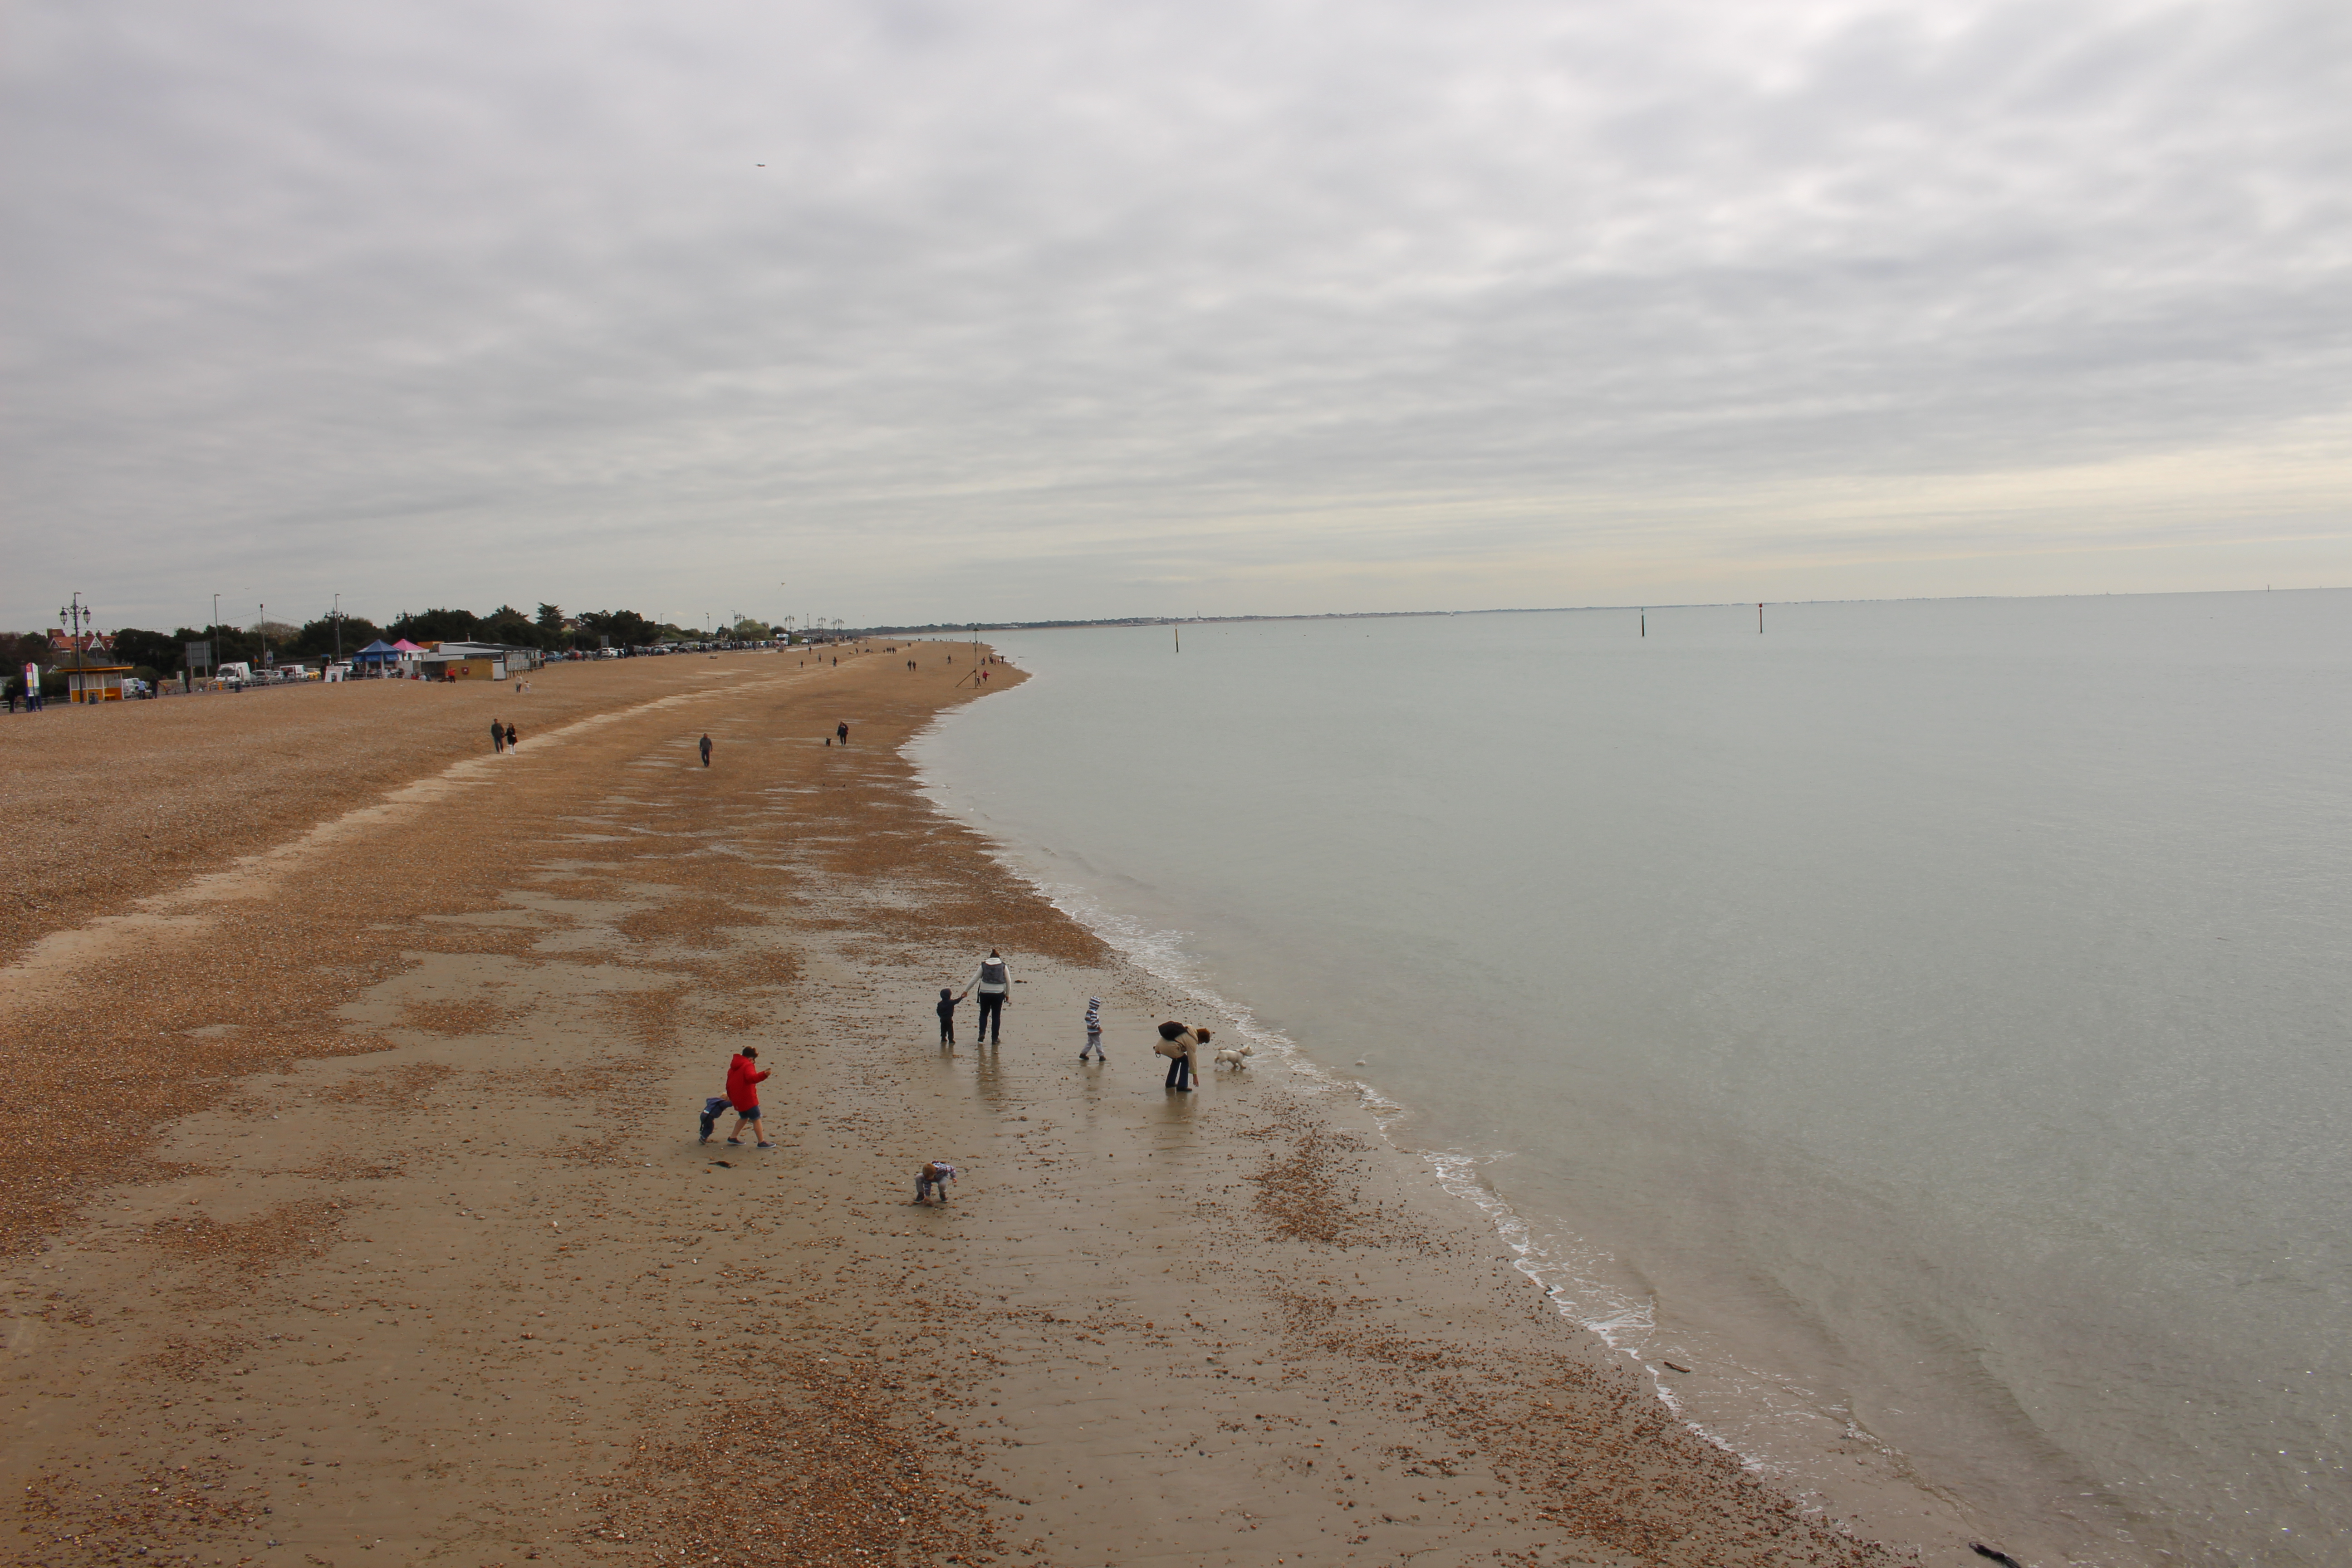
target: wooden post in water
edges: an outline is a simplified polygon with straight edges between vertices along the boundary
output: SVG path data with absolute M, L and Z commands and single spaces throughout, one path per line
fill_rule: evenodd
M 1181 625 L 1171 624 L 1171 629 L 1174 635 L 1175 652 L 1181 655 Z
M 1759 603 L 1758 606 L 1758 629 L 1759 635 L 1762 635 L 1764 630 L 1763 620 L 1763 605 Z
M 1646 638 L 1646 608 L 1644 607 L 1641 610 L 1640 622 L 1640 637 Z

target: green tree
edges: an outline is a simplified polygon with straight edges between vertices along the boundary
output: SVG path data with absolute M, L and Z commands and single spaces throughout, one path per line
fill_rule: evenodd
M 599 646 L 599 637 L 609 637 L 611 646 L 617 647 L 650 645 L 660 639 L 662 629 L 635 611 L 618 610 L 583 613 L 579 617 L 583 633 L 576 640 L 583 648 Z
M 215 664 L 239 662 L 257 663 L 261 656 L 261 643 L 259 638 L 243 628 L 223 625 L 215 625 L 184 639 L 214 641 Z
M 304 624 L 292 645 L 292 656 L 305 658 L 335 657 L 338 644 L 337 617 L 326 616 Z M 383 636 L 379 627 L 364 617 L 346 616 L 341 617 L 340 640 L 341 655 L 346 658 Z
M 478 617 L 463 609 L 437 608 L 419 613 L 404 612 L 385 630 L 386 638 L 395 641 L 403 637 L 419 645 L 448 640 L 476 640 L 481 625 Z
M 479 635 L 482 640 L 501 644 L 531 647 L 542 646 L 538 626 L 518 609 L 510 605 L 502 605 L 480 622 Z
M 177 670 L 183 662 L 184 649 L 181 640 L 163 633 L 125 627 L 114 633 L 114 663 L 152 668 L 159 671 Z

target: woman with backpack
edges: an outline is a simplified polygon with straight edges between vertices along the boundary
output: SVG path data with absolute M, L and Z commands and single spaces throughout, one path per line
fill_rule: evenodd
M 975 1029 L 975 1042 L 1001 1043 L 1002 1013 L 1006 1002 L 1011 983 L 1008 966 L 995 948 L 982 963 L 977 975 L 969 989 L 978 997 L 978 1016 Z
M 1154 1048 L 1157 1054 L 1171 1058 L 1164 1087 L 1171 1090 L 1191 1092 L 1196 1066 L 1196 1054 L 1201 1045 L 1213 1038 L 1213 1031 L 1205 1027 L 1194 1028 L 1171 1019 L 1158 1026 L 1160 1039 Z

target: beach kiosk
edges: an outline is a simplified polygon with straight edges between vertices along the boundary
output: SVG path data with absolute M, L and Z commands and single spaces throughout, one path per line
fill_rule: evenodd
M 65 672 L 68 679 L 68 700 L 72 702 L 89 702 L 121 700 L 124 698 L 123 681 L 134 673 L 134 667 L 115 665 L 68 668 Z
M 67 676 L 68 700 L 75 703 L 121 700 L 124 697 L 124 681 L 135 673 L 135 666 L 115 664 L 111 635 L 99 632 L 68 633 L 61 629 L 50 631 L 48 639 L 52 652 L 58 656 L 54 665 Z M 104 663 L 92 663 L 93 658 L 105 659 Z
M 508 676 L 503 647 L 451 640 L 436 642 L 432 652 L 423 656 L 425 679 L 454 680 L 478 679 L 502 680 Z

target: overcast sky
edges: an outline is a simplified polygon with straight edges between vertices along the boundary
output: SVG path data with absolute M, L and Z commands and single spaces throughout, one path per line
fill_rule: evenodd
M 2352 584 L 2352 8 L 2339 0 L 2160 5 L 1449 0 L 1136 4 L 530 0 L 17 0 L 0 25 L 2 623 L 29 628 L 80 589 L 109 626 L 254 619 L 457 605 L 634 608 L 673 619 L 817 613 L 854 623 Z

